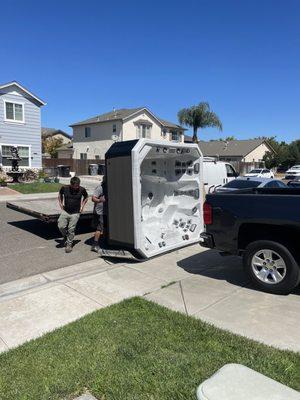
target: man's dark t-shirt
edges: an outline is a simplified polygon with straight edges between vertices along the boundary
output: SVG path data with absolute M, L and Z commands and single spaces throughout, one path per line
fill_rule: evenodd
M 80 211 L 82 198 L 82 196 L 85 200 L 88 196 L 86 189 L 80 186 L 78 190 L 74 190 L 69 184 L 68 186 L 64 186 L 60 189 L 59 194 L 62 200 L 64 200 L 64 209 L 67 213 L 72 214 L 79 213 Z

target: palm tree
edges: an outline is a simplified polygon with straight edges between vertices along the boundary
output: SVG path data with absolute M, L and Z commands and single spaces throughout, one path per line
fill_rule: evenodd
M 197 105 L 182 109 L 178 113 L 178 119 L 180 123 L 189 127 L 193 127 L 193 142 L 197 143 L 198 141 L 197 132 L 199 128 L 216 127 L 222 130 L 222 124 L 219 118 L 215 113 L 210 110 L 210 105 L 206 102 L 202 102 Z

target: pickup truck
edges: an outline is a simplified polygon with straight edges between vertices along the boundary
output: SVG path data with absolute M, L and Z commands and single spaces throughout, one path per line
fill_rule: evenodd
M 300 283 L 300 189 L 284 188 L 277 189 L 258 188 L 229 192 L 207 194 L 203 208 L 205 231 L 201 234 L 202 246 L 216 249 L 223 253 L 242 256 L 245 271 L 253 284 L 260 289 L 274 294 L 288 294 Z

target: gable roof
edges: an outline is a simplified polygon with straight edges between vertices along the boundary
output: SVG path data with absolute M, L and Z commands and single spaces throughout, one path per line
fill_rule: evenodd
M 42 127 L 41 130 L 41 134 L 43 139 L 47 138 L 52 137 L 57 134 L 58 134 L 62 135 L 71 140 L 71 136 L 65 132 L 59 129 L 51 128 Z
M 184 135 L 184 142 L 187 143 L 193 143 L 193 139 L 192 136 L 186 135 Z
M 222 141 L 211 141 L 207 142 L 203 141 L 199 141 L 199 146 L 204 156 L 234 156 L 238 157 L 239 156 L 244 157 L 250 153 L 255 149 L 262 144 L 266 144 L 271 151 L 274 151 L 265 139 L 251 139 L 249 140 L 235 140 L 226 142 Z
M 186 131 L 188 129 L 184 128 L 181 126 L 160 118 L 158 118 L 161 123 L 164 127 L 170 128 L 174 128 Z
M 115 110 L 102 114 L 96 116 L 70 125 L 71 127 L 89 124 L 105 122 L 113 121 L 118 120 L 124 121 L 126 119 L 143 110 L 147 112 L 163 126 L 165 127 L 183 130 L 186 129 L 178 125 L 173 123 L 162 119 L 156 116 L 150 111 L 145 107 L 138 107 L 140 108 L 125 109 L 121 109 Z
M 16 81 L 13 81 L 3 84 L 0 85 L 0 90 L 8 87 L 11 86 L 15 85 L 16 86 L 38 102 L 42 106 L 47 104 L 42 100 L 27 89 L 23 86 L 21 85 Z
M 72 150 L 73 148 L 73 143 L 71 142 L 63 145 L 58 148 L 56 149 L 60 151 L 67 150 Z
M 105 122 L 117 120 L 123 120 L 131 115 L 136 113 L 137 112 L 142 110 L 144 108 L 134 108 L 132 109 L 125 109 L 113 110 L 113 111 L 102 114 L 96 116 L 70 125 L 71 127 L 76 126 L 95 123 L 101 122 Z

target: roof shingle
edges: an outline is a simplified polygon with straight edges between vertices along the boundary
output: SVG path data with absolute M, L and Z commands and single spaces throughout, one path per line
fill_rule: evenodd
M 266 141 L 263 139 L 250 139 L 248 140 L 235 140 L 227 142 L 221 141 L 211 141 L 207 142 L 203 141 L 199 141 L 199 146 L 204 156 L 240 156 L 244 157 L 260 145 Z
M 41 134 L 43 139 L 45 139 L 53 136 L 57 134 L 60 134 L 70 139 L 71 139 L 71 136 L 65 132 L 59 129 L 51 128 L 42 127 L 41 130 Z
M 102 122 L 106 122 L 116 120 L 122 120 L 122 121 L 132 115 L 140 111 L 145 110 L 149 112 L 146 107 L 138 107 L 140 108 L 124 109 L 120 109 L 105 113 L 70 125 L 71 127 Z M 155 117 L 164 127 L 185 130 L 184 128 L 179 125 L 178 125 L 155 116 Z

